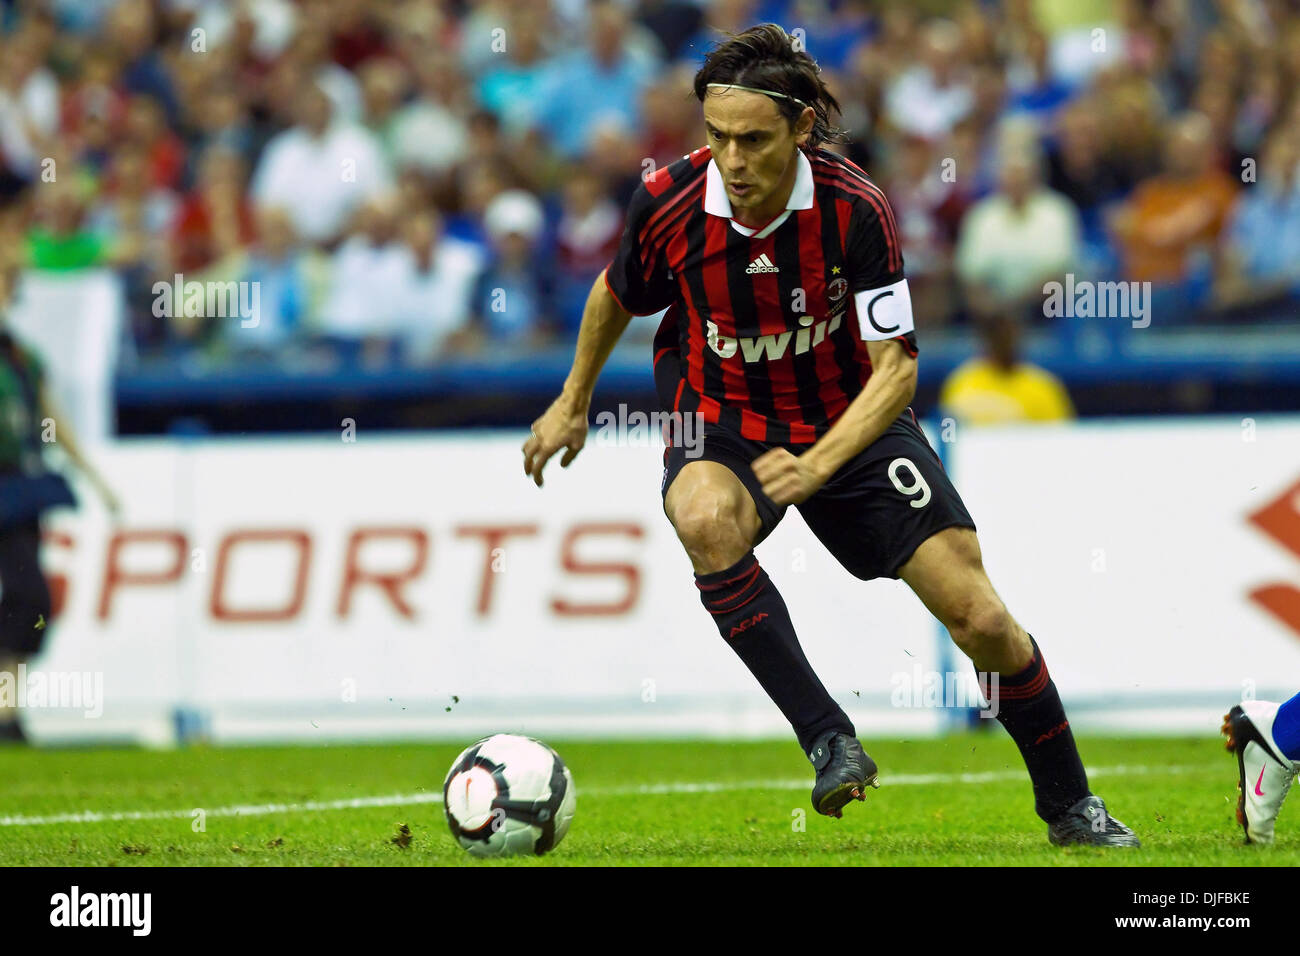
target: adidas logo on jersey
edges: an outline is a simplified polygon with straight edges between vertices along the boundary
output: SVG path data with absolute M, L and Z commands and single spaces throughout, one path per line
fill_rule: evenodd
M 775 273 L 779 272 L 779 267 L 775 266 L 765 254 L 761 254 L 757 258 L 750 263 L 746 270 L 746 274 L 771 273 Z

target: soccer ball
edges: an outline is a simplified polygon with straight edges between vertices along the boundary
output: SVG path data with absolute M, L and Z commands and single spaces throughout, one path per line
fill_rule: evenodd
M 478 857 L 499 857 L 526 854 L 542 855 L 555 847 L 567 833 L 575 811 L 576 793 L 572 775 L 556 752 L 538 740 L 518 735 L 498 734 L 479 741 L 458 755 L 445 778 L 443 790 L 446 819 L 454 837 L 465 850 Z

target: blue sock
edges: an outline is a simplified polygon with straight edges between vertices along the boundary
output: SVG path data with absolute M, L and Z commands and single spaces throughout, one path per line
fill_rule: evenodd
M 1300 693 L 1281 705 L 1273 723 L 1273 737 L 1286 758 L 1293 760 L 1300 760 Z

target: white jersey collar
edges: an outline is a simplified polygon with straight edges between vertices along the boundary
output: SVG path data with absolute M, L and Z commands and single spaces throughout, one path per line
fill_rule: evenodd
M 814 199 L 814 186 L 811 165 L 803 150 L 798 150 L 796 178 L 784 212 L 759 232 L 734 221 L 732 207 L 726 192 L 722 175 L 714 160 L 710 159 L 706 172 L 706 186 L 704 200 L 704 209 L 706 213 L 731 220 L 733 226 L 746 235 L 762 239 L 788 218 L 790 212 L 812 208 Z

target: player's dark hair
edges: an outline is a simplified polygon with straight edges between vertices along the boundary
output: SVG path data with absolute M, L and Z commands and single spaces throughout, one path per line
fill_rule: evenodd
M 730 34 L 711 51 L 695 76 L 693 86 L 696 97 L 703 103 L 710 83 L 732 84 L 785 95 L 772 98 L 780 113 L 793 125 L 805 107 L 784 96 L 799 100 L 814 110 L 814 124 L 808 142 L 809 147 L 828 142 L 844 142 L 847 138 L 845 131 L 832 125 L 829 114 L 841 112 L 839 104 L 827 88 L 816 61 L 805 51 L 795 49 L 795 40 L 778 24 L 766 23 L 737 34 Z

